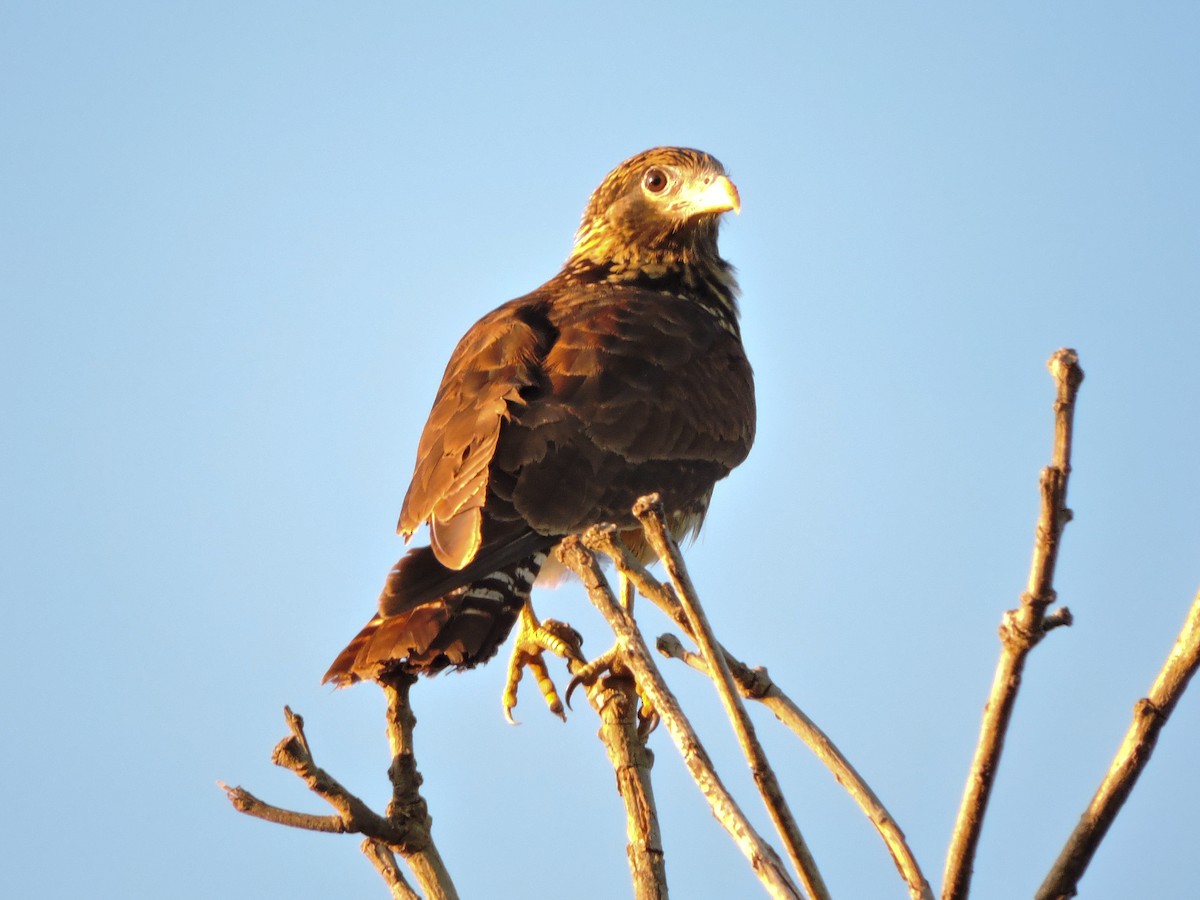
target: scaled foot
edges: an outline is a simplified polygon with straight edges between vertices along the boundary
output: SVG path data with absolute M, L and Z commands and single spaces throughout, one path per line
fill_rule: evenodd
M 586 660 L 580 651 L 582 636 L 567 624 L 553 619 L 539 621 L 527 601 L 521 611 L 513 650 L 509 663 L 507 680 L 502 700 L 505 718 L 511 724 L 516 724 L 511 712 L 517 703 L 517 691 L 524 669 L 528 668 L 536 678 L 541 693 L 551 712 L 565 721 L 565 710 L 549 672 L 544 655 L 547 651 L 567 660 L 569 666 L 586 666 Z

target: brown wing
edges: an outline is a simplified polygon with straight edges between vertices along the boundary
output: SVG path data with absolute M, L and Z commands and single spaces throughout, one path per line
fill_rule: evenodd
M 460 570 L 475 558 L 484 539 L 484 508 L 487 498 L 490 466 L 504 421 L 524 402 L 523 395 L 536 390 L 540 379 L 539 361 L 548 338 L 521 315 L 526 302 L 518 299 L 497 309 L 476 323 L 459 343 L 448 364 L 418 447 L 416 469 L 399 518 L 398 531 L 407 538 L 424 522 L 430 522 L 432 547 L 440 563 L 450 569 Z

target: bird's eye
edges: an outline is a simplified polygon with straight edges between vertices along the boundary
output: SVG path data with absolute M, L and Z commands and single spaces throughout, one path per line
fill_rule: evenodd
M 664 171 L 656 167 L 647 170 L 644 177 L 643 184 L 645 189 L 652 194 L 660 194 L 666 189 L 669 183 L 668 177 Z

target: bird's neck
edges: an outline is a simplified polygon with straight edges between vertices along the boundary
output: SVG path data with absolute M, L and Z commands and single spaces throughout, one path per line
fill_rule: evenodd
M 605 247 L 605 252 L 588 253 L 578 246 L 564 266 L 561 276 L 576 283 L 618 285 L 669 294 L 697 302 L 708 309 L 734 331 L 738 330 L 738 288 L 733 267 L 719 256 L 714 243 L 711 249 L 661 247 L 650 249 L 624 247 L 619 253 Z

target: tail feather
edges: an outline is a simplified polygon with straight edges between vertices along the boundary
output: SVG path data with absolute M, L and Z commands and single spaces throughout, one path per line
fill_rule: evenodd
M 554 537 L 526 530 L 515 535 L 497 534 L 494 541 L 481 548 L 474 559 L 460 570 L 450 569 L 440 563 L 430 546 L 414 548 L 398 561 L 391 571 L 379 600 L 379 609 L 382 617 L 392 616 L 447 596 L 460 587 L 476 583 L 495 572 L 505 570 L 540 551 L 546 551 L 557 542 Z
M 513 627 L 547 555 L 543 550 L 506 566 L 435 599 L 388 616 L 385 600 L 404 591 L 393 583 L 404 576 L 402 564 L 393 569 L 381 598 L 381 613 L 376 615 L 337 657 L 322 681 L 340 687 L 373 677 L 395 665 L 404 665 L 408 670 L 430 675 L 451 666 L 460 669 L 473 668 L 494 656 Z

